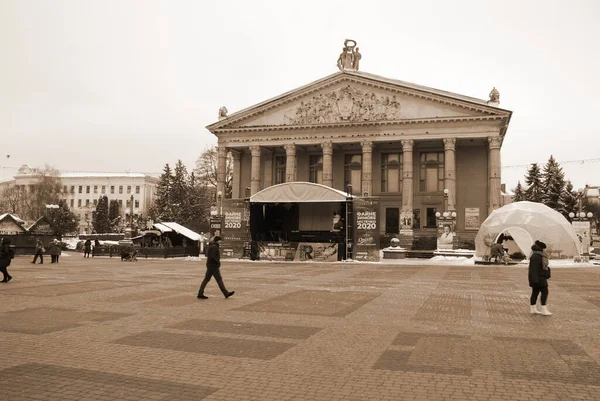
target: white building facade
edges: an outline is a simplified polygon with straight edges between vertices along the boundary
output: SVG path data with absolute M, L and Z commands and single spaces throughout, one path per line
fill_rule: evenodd
M 92 216 L 101 197 L 106 196 L 109 201 L 114 200 L 118 201 L 122 218 L 127 222 L 130 217 L 131 205 L 133 205 L 133 214 L 134 218 L 140 215 L 147 215 L 148 209 L 153 202 L 156 195 L 156 189 L 159 178 L 142 173 L 104 173 L 82 172 L 61 172 L 60 176 L 62 187 L 60 198 L 65 201 L 71 210 L 78 215 L 80 219 L 79 230 L 80 234 L 92 233 Z M 24 164 L 18 171 L 13 180 L 3 182 L 1 186 L 17 186 L 25 190 L 29 190 L 36 183 L 38 170 Z

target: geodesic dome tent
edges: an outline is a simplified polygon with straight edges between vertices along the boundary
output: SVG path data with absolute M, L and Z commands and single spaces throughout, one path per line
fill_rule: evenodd
M 566 218 L 558 212 L 541 203 L 523 201 L 509 204 L 493 211 L 481 226 L 475 240 L 476 256 L 481 257 L 489 254 L 489 249 L 501 233 L 509 234 L 517 244 L 524 254 L 528 257 L 531 251 L 531 247 L 537 239 L 547 244 L 547 252 L 555 252 L 568 257 L 579 256 L 578 241 L 576 234 L 572 226 Z

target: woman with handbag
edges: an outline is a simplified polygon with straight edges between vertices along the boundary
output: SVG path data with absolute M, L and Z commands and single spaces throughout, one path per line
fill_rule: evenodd
M 530 300 L 530 314 L 540 314 L 546 316 L 552 315 L 546 305 L 548 294 L 548 284 L 547 280 L 551 277 L 551 272 L 548 263 L 548 259 L 543 250 L 546 249 L 546 244 L 538 240 L 531 246 L 532 252 L 530 257 L 528 277 L 529 285 L 532 289 L 532 292 Z M 541 292 L 541 305 L 539 311 L 536 305 L 538 296 Z

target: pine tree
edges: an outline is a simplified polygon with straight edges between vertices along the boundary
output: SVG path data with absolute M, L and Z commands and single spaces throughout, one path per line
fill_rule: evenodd
M 563 193 L 561 197 L 561 212 L 567 219 L 569 212 L 576 212 L 578 207 L 577 193 L 574 190 L 571 181 L 567 180 Z
M 64 235 L 76 232 L 79 226 L 79 219 L 77 215 L 70 210 L 66 202 L 61 199 L 58 203 L 59 208 L 46 209 L 47 212 L 46 217 L 55 234 L 60 237 Z
M 186 225 L 190 217 L 189 209 L 190 197 L 190 186 L 188 174 L 186 168 L 179 159 L 175 167 L 173 175 L 171 180 L 170 197 L 172 208 L 172 219 L 182 225 Z
M 93 217 L 93 226 L 94 230 L 98 233 L 106 233 L 111 231 L 111 226 L 109 218 L 109 204 L 107 196 L 104 196 L 99 198 L 95 213 Z
M 542 174 L 537 163 L 532 163 L 525 177 L 525 181 L 528 187 L 525 191 L 526 200 L 533 202 L 542 202 L 543 200 L 544 189 L 542 181 Z
M 561 200 L 564 194 L 566 184 L 563 171 L 552 155 L 551 155 L 546 165 L 544 166 L 542 176 L 542 185 L 545 191 L 543 193 L 542 202 L 549 207 L 563 214 L 565 213 Z
M 110 223 L 110 232 L 117 232 L 121 222 L 121 213 L 120 206 L 117 200 L 112 199 L 109 203 L 109 209 L 108 216 Z
M 522 201 L 526 200 L 526 198 L 524 190 L 519 180 L 517 185 L 513 191 L 514 193 L 513 201 L 516 202 Z
M 156 188 L 156 198 L 154 203 L 150 209 L 150 216 L 155 221 L 174 221 L 173 208 L 171 196 L 171 192 L 173 176 L 171 169 L 167 163 L 164 168 Z

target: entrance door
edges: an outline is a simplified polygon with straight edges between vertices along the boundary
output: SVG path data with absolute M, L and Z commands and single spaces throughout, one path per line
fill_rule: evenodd
M 426 228 L 437 228 L 436 215 L 436 208 L 433 208 L 429 207 L 427 208 L 426 209 Z
M 386 226 L 386 231 L 385 229 L 386 234 L 399 234 L 399 208 L 386 208 L 386 218 L 385 222 Z

